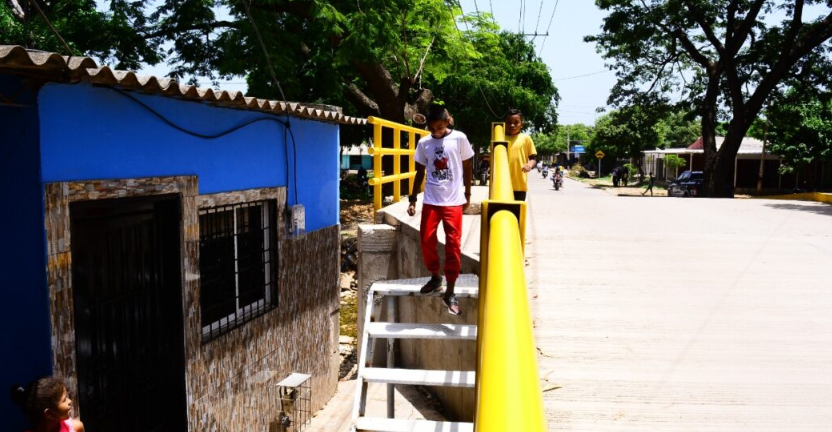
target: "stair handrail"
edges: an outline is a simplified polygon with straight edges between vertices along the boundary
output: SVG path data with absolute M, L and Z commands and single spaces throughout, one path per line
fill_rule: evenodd
M 422 137 L 428 135 L 429 131 L 412 127 L 377 117 L 371 116 L 366 120 L 374 126 L 373 137 L 373 146 L 368 148 L 368 152 L 373 158 L 373 178 L 368 180 L 368 184 L 373 187 L 374 215 L 382 206 L 382 184 L 394 182 L 394 203 L 399 202 L 401 198 L 401 180 L 409 180 L 407 193 L 413 190 L 413 184 L 416 172 L 414 157 L 418 140 Z M 392 175 L 383 175 L 382 156 L 394 156 L 394 166 Z M 383 146 L 383 128 L 393 129 L 393 148 Z M 401 161 L 401 156 L 409 156 L 407 171 L 402 172 Z M 402 149 L 402 133 L 408 133 L 408 148 Z
M 489 186 L 489 198 L 482 203 L 482 209 L 477 350 L 475 432 L 515 431 L 542 432 L 547 431 L 547 426 L 541 387 L 539 379 L 534 334 L 524 270 L 524 254 L 526 202 L 514 200 L 509 168 L 508 143 L 505 138 L 505 124 L 492 122 L 491 163 L 491 180 Z

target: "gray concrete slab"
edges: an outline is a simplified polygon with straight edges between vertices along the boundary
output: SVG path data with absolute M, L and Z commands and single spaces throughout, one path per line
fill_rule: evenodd
M 530 178 L 527 266 L 549 429 L 559 431 L 832 431 L 832 206 L 816 203 L 742 199 L 687 199 L 659 197 L 618 197 L 567 179 L 563 190 L 555 192 L 550 183 L 533 174 Z

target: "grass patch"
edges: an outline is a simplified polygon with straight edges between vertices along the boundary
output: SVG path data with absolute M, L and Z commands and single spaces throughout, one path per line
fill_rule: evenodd
M 341 298 L 340 320 L 340 335 L 351 336 L 349 337 L 357 338 L 357 295 L 349 295 Z

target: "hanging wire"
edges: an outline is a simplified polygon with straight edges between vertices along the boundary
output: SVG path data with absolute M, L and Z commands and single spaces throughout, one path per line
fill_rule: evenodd
M 537 19 L 535 27 L 535 38 L 537 37 L 540 20 L 542 13 L 544 2 L 544 0 L 541 0 Z
M 551 27 L 553 22 L 553 19 L 559 3 L 559 0 L 556 0 L 550 19 L 546 32 L 545 31 L 546 37 L 545 35 L 541 44 L 540 52 L 542 53 Z
M 251 13 L 250 6 L 245 0 L 241 0 L 248 18 L 255 32 L 257 38 L 266 60 L 271 76 L 279 91 L 285 105 L 287 105 L 286 116 L 286 121 L 284 133 L 284 149 L 286 161 L 287 176 L 287 180 L 289 176 L 288 171 L 288 142 L 286 139 L 286 129 L 288 131 L 292 141 L 293 164 L 294 196 L 295 200 L 294 203 L 298 205 L 297 157 L 297 146 L 294 135 L 291 129 L 290 117 L 288 113 L 288 103 L 279 80 L 278 80 L 267 49 L 258 27 Z M 289 186 L 287 181 L 287 188 Z
M 74 55 L 72 50 L 64 39 L 52 24 L 35 0 L 29 0 L 29 3 L 33 6 L 44 21 L 64 47 L 70 57 Z
M 496 25 L 497 24 L 496 22 L 495 15 L 494 13 L 492 0 L 489 0 L 489 5 L 491 13 L 492 23 Z
M 475 80 L 475 83 L 487 106 L 489 110 L 494 117 L 498 119 L 503 118 L 496 113 L 491 106 L 488 99 L 478 81 Z M 454 12 L 450 4 L 446 3 L 447 8 L 448 8 L 455 27 L 460 38 L 460 43 L 464 43 L 464 38 L 462 33 L 457 24 L 454 16 Z M 466 31 L 470 33 L 470 29 L 465 19 L 464 9 L 463 9 L 460 1 L 457 1 L 457 5 L 458 5 L 462 14 L 463 20 L 466 27 Z

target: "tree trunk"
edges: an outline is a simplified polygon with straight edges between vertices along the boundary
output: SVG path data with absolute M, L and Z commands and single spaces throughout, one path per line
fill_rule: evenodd
M 712 74 L 709 80 L 708 87 L 703 105 L 701 125 L 705 163 L 704 174 L 704 196 L 713 197 L 723 196 L 719 192 L 724 189 L 724 173 L 722 173 L 723 165 L 716 148 L 716 103 L 717 103 L 719 76 Z M 733 176 L 733 164 L 731 168 Z

